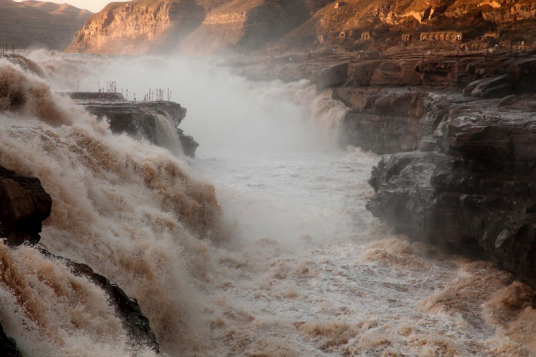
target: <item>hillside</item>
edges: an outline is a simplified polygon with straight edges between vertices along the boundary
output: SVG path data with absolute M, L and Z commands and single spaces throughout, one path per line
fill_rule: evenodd
M 77 34 L 67 51 L 76 52 L 124 54 L 158 52 L 181 52 L 199 54 L 246 52 L 268 49 L 272 52 L 312 49 L 322 44 L 339 45 L 347 49 L 384 48 L 401 45 L 401 34 L 431 31 L 463 31 L 463 43 L 479 39 L 485 34 L 500 32 L 502 37 L 487 42 L 506 40 L 529 41 L 536 33 L 536 4 L 529 0 L 439 0 L 419 1 L 401 0 L 394 2 L 390 0 L 351 0 L 343 1 L 321 0 L 136 0 L 129 3 L 113 3 L 91 18 Z M 367 31 L 370 35 L 370 40 L 364 40 L 359 37 Z M 427 46 L 435 45 L 427 41 Z
M 513 40 L 521 36 L 528 40 L 535 34 L 536 2 L 529 0 L 442 0 L 416 1 L 402 0 L 394 2 L 387 0 L 346 0 L 348 1 L 331 3 L 320 10 L 306 22 L 280 40 L 278 45 L 288 48 L 310 44 L 313 35 L 317 43 L 321 35 L 327 43 L 335 43 L 356 49 L 370 45 L 381 46 L 389 46 L 400 44 L 402 33 L 416 33 L 430 31 L 459 31 L 464 33 L 464 41 L 474 40 L 486 33 L 495 33 L 500 32 L 502 36 L 496 40 Z M 371 42 L 360 41 L 360 35 L 365 31 L 370 33 Z M 342 31 L 346 31 L 343 40 L 340 35 Z
M 84 23 L 87 19 L 91 17 L 92 13 L 86 10 L 82 10 L 66 4 L 59 4 L 37 1 L 27 1 L 20 3 L 9 0 L 0 0 L 0 43 L 7 43 L 11 49 L 12 44 L 19 49 L 23 48 L 40 47 L 57 50 L 62 50 L 67 47 L 72 40 L 74 34 Z

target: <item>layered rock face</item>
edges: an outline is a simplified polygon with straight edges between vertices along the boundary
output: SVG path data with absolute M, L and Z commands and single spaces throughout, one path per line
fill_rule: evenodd
M 309 49 L 325 43 L 357 50 L 365 48 L 385 49 L 401 43 L 401 33 L 435 31 L 462 31 L 467 39 L 474 40 L 488 32 L 497 30 L 500 25 L 502 34 L 497 42 L 504 39 L 515 40 L 521 35 L 527 41 L 535 34 L 536 8 L 529 0 L 511 1 L 502 0 L 494 1 L 467 0 L 461 1 L 436 0 L 423 1 L 355 0 L 340 1 L 323 0 L 136 0 L 128 3 L 113 3 L 91 18 L 78 33 L 67 51 L 72 52 L 131 54 L 182 51 L 195 54 L 204 54 L 240 52 L 262 49 L 274 53 L 298 49 Z M 447 41 L 412 41 L 412 45 L 443 47 Z M 521 20 L 527 23 L 519 29 L 516 24 Z M 370 35 L 361 38 L 364 33 Z
M 380 154 L 417 150 L 421 138 L 426 134 L 426 126 L 421 121 L 426 109 L 433 101 L 431 95 L 421 89 L 364 88 L 356 87 L 341 87 L 334 90 L 334 98 L 341 100 L 351 108 L 346 115 L 343 125 L 341 144 L 346 145 L 353 145 Z
M 110 125 L 112 132 L 119 134 L 124 133 L 138 139 L 144 139 L 156 145 L 174 150 L 176 145 L 180 145 L 184 154 L 191 157 L 195 157 L 195 152 L 199 144 L 190 136 L 184 134 L 183 130 L 178 127 L 186 116 L 187 110 L 176 103 L 170 102 L 155 102 L 143 103 L 127 102 L 120 93 L 91 93 L 75 92 L 68 95 L 85 107 L 88 112 L 102 119 L 106 118 Z M 179 142 L 174 141 L 178 137 Z
M 366 31 L 370 31 L 371 37 L 368 42 L 376 41 L 383 47 L 392 45 L 400 42 L 400 34 L 404 32 L 444 30 L 460 30 L 470 37 L 495 29 L 500 25 L 502 30 L 508 37 L 513 39 L 521 33 L 529 39 L 534 27 L 533 21 L 536 17 L 536 8 L 533 1 L 527 0 L 514 1 L 502 0 L 493 1 L 471 0 L 452 1 L 448 0 L 414 1 L 405 0 L 393 2 L 388 0 L 375 0 L 371 1 L 353 0 L 331 2 L 323 7 L 312 16 L 308 21 L 285 36 L 282 42 L 295 46 L 303 45 L 311 35 L 323 36 L 325 41 L 332 43 L 341 43 L 340 32 L 345 31 L 344 41 L 354 42 L 355 48 L 365 45 L 364 41 L 359 42 L 361 34 Z M 526 21 L 523 29 L 510 28 L 518 21 Z
M 524 113 L 525 108 L 536 106 L 533 100 L 523 103 L 518 102 L 508 110 L 501 108 L 501 101 L 495 100 L 452 106 L 434 126 L 435 130 L 432 136 L 426 137 L 421 143 L 422 150 L 385 156 L 374 170 L 370 182 L 376 193 L 367 206 L 371 212 L 396 230 L 413 238 L 449 247 L 457 251 L 470 252 L 489 258 L 532 285 L 536 286 L 536 134 L 535 115 Z
M 91 18 L 76 35 L 75 39 L 66 51 L 71 52 L 133 54 L 154 52 L 163 53 L 180 51 L 193 54 L 205 54 L 250 51 L 256 49 L 276 40 L 308 19 L 314 11 L 329 1 L 275 0 L 224 0 L 218 1 L 196 0 L 137 0 L 127 3 L 113 3 Z
M 187 37 L 183 44 L 185 52 L 206 54 L 215 53 L 249 51 L 254 50 L 280 38 L 284 34 L 301 24 L 310 16 L 308 10 L 303 2 L 294 0 L 290 1 L 244 0 L 235 0 L 209 12 L 200 27 Z
M 65 52 L 76 52 L 122 54 L 138 54 L 154 52 L 166 53 L 175 51 L 182 40 L 197 27 L 201 24 L 205 15 L 205 9 L 192 0 L 156 0 L 152 1 L 143 0 L 125 3 L 111 3 L 100 12 L 87 21 L 82 29 L 76 33 L 74 40 Z
M 62 50 L 66 48 L 72 40 L 73 34 L 82 27 L 85 21 L 91 17 L 92 13 L 86 10 L 82 10 L 66 4 L 62 5 L 38 1 L 27 1 L 20 3 L 10 0 L 0 0 L 0 43 L 7 43 L 10 49 L 14 46 L 16 49 L 36 47 L 45 48 L 56 50 Z

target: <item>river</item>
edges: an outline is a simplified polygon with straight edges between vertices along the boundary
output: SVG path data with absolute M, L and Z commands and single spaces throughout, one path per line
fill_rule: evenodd
M 55 202 L 51 219 L 45 222 L 42 244 L 52 252 L 86 263 L 113 280 L 138 300 L 160 342 L 163 356 L 528 356 L 536 354 L 536 313 L 527 305 L 531 290 L 488 263 L 442 253 L 432 246 L 408 241 L 405 237 L 393 234 L 366 210 L 365 205 L 374 192 L 367 182 L 379 156 L 356 149 L 337 147 L 337 128 L 347 108 L 330 98 L 329 92 L 317 93 L 310 83 L 250 82 L 217 65 L 219 59 L 148 57 L 117 57 L 74 55 L 38 51 L 27 54 L 44 68 L 54 91 L 94 91 L 115 80 L 118 91 L 138 100 L 150 91 L 158 88 L 189 110 L 181 128 L 200 143 L 195 160 L 178 158 L 169 151 L 109 133 L 104 125 L 85 115 L 67 99 L 56 97 L 60 114 L 68 118 L 62 128 L 47 120 L 34 120 L 38 112 L 2 115 L 2 164 L 39 177 Z M 1 251 L 22 276 L 35 276 L 26 286 L 29 295 L 50 294 L 45 304 L 34 295 L 36 314 L 27 314 L 9 288 L 1 290 L 4 300 L 0 321 L 27 355 L 58 356 L 132 356 L 125 336 L 98 289 L 73 276 L 59 263 L 48 263 L 27 246 L 15 252 Z M 84 299 L 72 289 L 62 293 L 46 286 L 83 285 Z M 52 149 L 43 142 L 49 141 L 58 147 Z M 152 351 L 140 351 L 141 355 L 152 356 Z

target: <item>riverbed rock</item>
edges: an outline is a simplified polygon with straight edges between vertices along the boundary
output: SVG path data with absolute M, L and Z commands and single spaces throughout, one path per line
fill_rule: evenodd
M 501 98 L 513 94 L 514 88 L 512 81 L 512 77 L 508 74 L 490 78 L 481 79 L 470 83 L 463 91 L 464 96 L 470 95 L 474 97 L 487 98 Z
M 517 100 L 517 96 L 512 94 L 513 95 L 509 95 L 501 99 L 498 105 L 500 106 L 498 107 L 502 107 L 510 105 L 516 102 Z
M 407 235 L 411 238 L 444 246 L 454 251 L 468 253 L 494 261 L 500 266 L 531 285 L 536 287 L 536 117 L 522 113 L 491 116 L 490 113 L 470 116 L 457 116 L 446 121 L 444 130 L 445 148 L 442 152 L 426 152 L 416 151 L 385 156 L 373 171 L 370 182 L 376 193 L 367 206 L 371 212 L 399 232 Z
M 31 244 L 35 244 L 39 242 L 40 238 L 39 234 L 42 228 L 42 221 L 49 217 L 51 212 L 52 198 L 44 191 L 39 179 L 28 176 L 19 175 L 14 172 L 3 167 L 0 167 L 0 238 L 6 238 L 10 246 L 14 246 L 26 243 Z
M 344 102 L 350 109 L 346 114 L 342 123 L 341 142 L 343 146 L 352 145 L 381 154 L 416 150 L 419 145 L 419 141 L 426 133 L 426 126 L 422 123 L 421 119 L 426 111 L 425 108 L 430 105 L 431 99 L 425 91 L 402 88 L 385 88 L 371 87 L 367 88 L 351 87 L 339 87 L 334 90 L 333 97 Z
M 75 92 L 73 93 L 65 93 L 79 104 L 84 106 L 89 113 L 109 122 L 111 131 L 118 134 L 124 133 L 135 138 L 147 140 L 153 144 L 167 148 L 174 151 L 174 134 L 178 136 L 182 151 L 186 156 L 195 157 L 195 151 L 199 145 L 192 136 L 188 136 L 178 127 L 186 116 L 187 110 L 177 103 L 166 101 L 158 101 L 143 103 L 126 101 L 120 93 L 109 93 Z

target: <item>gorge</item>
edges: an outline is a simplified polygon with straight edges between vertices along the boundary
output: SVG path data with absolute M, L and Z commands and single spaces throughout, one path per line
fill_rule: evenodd
M 518 21 L 532 21 L 531 8 L 520 3 L 435 2 L 426 8 L 417 3 L 295 1 L 283 6 L 277 1 L 142 1 L 110 5 L 87 22 L 68 49 L 102 55 L 31 51 L 0 57 L 0 165 L 18 173 L 0 181 L 3 200 L 14 203 L 1 224 L 8 241 L 0 245 L 1 267 L 0 351 L 13 355 L 186 356 L 403 356 L 530 356 L 536 353 L 535 242 L 534 132 L 534 52 L 500 47 L 469 52 L 442 42 L 384 46 L 416 23 L 430 33 L 456 18 L 460 26 L 499 23 L 509 32 Z M 358 18 L 373 40 L 357 40 L 358 50 L 344 26 Z M 240 53 L 223 57 L 193 57 L 161 54 L 177 52 L 203 54 Z M 34 199 L 17 177 L 31 183 L 40 198 Z M 336 36 L 319 45 L 319 36 L 331 31 Z M 389 24 L 393 33 L 380 37 L 382 24 Z M 280 18 L 291 20 L 269 32 Z M 149 99 L 158 90 L 168 98 Z M 102 83 L 114 83 L 113 90 L 102 90 Z M 21 213 L 33 207 L 40 213 Z

